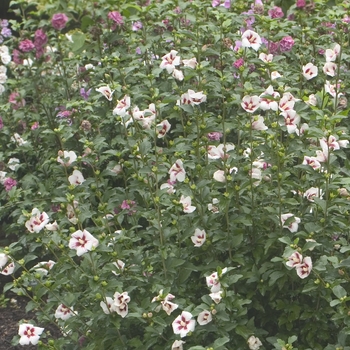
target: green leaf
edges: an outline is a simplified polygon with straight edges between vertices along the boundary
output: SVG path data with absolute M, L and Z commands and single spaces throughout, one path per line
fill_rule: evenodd
M 216 339 L 213 345 L 214 349 L 218 347 L 222 346 L 228 342 L 229 342 L 230 339 L 227 337 L 224 337 Z
M 340 299 L 344 297 L 346 297 L 347 293 L 345 289 L 342 286 L 338 285 L 334 287 L 333 286 L 332 290 L 335 296 L 339 299 Z
M 81 49 L 83 47 L 86 38 L 84 34 L 80 32 L 75 32 L 72 36 L 73 43 L 72 44 L 72 49 L 73 51 L 77 51 Z

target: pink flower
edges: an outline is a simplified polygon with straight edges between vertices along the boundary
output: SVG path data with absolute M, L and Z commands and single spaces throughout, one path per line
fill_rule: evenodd
M 318 188 L 312 187 L 305 191 L 305 192 L 303 196 L 309 201 L 312 202 L 314 202 L 314 198 L 322 198 L 322 190 Z
M 334 48 L 332 49 L 327 49 L 325 52 L 325 57 L 327 62 L 330 62 L 335 61 L 341 50 L 341 48 L 339 44 L 335 44 Z
M 302 256 L 299 252 L 295 251 L 289 257 L 287 263 L 286 261 L 286 265 L 293 268 L 298 266 L 301 265 L 303 257 Z
M 36 327 L 31 324 L 22 323 L 24 324 L 20 324 L 18 333 L 20 336 L 19 344 L 22 345 L 28 345 L 31 343 L 32 345 L 36 345 L 40 339 L 40 335 L 44 332 L 44 328 Z
M 61 13 L 56 13 L 58 14 L 54 14 L 52 18 L 51 23 L 54 29 L 59 30 L 65 28 L 67 21 L 68 23 L 68 18 L 65 14 Z
M 193 332 L 195 328 L 195 320 L 192 320 L 192 314 L 186 311 L 184 311 L 173 321 L 172 325 L 174 334 L 180 334 L 181 338 L 186 336 L 189 332 Z
M 123 23 L 123 18 L 121 14 L 117 11 L 113 11 L 108 13 L 108 18 L 112 20 L 115 24 L 115 25 L 112 29 L 114 30 L 116 27 L 116 25 L 121 26 L 124 22 Z
M 135 31 L 137 31 L 143 28 L 142 22 L 138 21 L 134 22 L 133 22 L 132 26 L 132 30 Z
M 28 39 L 24 39 L 26 40 L 21 41 L 19 45 L 19 49 L 23 52 L 28 52 L 32 51 L 35 47 L 34 43 L 30 40 Z
M 200 247 L 205 243 L 206 239 L 206 234 L 205 230 L 200 230 L 198 227 L 197 229 L 196 227 L 195 232 L 193 236 L 191 236 L 192 243 L 193 242 L 195 247 Z
M 321 168 L 321 165 L 317 157 L 314 157 L 304 156 L 303 165 L 307 165 L 311 166 L 314 170 L 317 170 Z
M 18 110 L 20 108 L 24 107 L 26 104 L 25 100 L 24 100 L 18 92 L 12 92 L 9 97 L 9 102 L 14 110 Z
M 263 117 L 259 115 L 252 118 L 252 129 L 260 131 L 267 130 L 268 128 L 264 123 L 264 119 Z
M 234 62 L 233 65 L 234 67 L 238 69 L 239 68 L 244 65 L 244 61 L 243 58 L 240 58 Z
M 297 0 L 296 3 L 296 7 L 299 8 L 304 8 L 306 5 L 306 1 L 304 0 Z
M 326 62 L 323 68 L 323 72 L 327 75 L 334 77 L 336 74 L 337 69 L 337 65 L 333 62 Z
M 211 141 L 220 141 L 220 138 L 224 135 L 220 132 L 211 132 L 207 134 L 208 139 Z
M 269 16 L 274 19 L 277 18 L 281 18 L 285 15 L 284 14 L 281 8 L 277 6 L 274 6 L 273 8 L 268 11 Z
M 75 249 L 77 252 L 77 256 L 80 256 L 87 252 L 92 250 L 92 249 L 97 247 L 99 243 L 97 239 L 94 237 L 86 230 L 80 231 L 82 230 L 78 230 L 72 234 L 71 237 L 72 237 L 69 242 L 69 248 L 71 249 Z
M 17 181 L 16 180 L 9 177 L 7 178 L 5 178 L 3 184 L 5 188 L 5 189 L 8 193 L 12 188 L 13 187 L 17 185 Z
M 291 36 L 286 36 L 281 39 L 280 44 L 279 42 L 281 52 L 286 52 L 291 50 L 294 45 L 295 41 L 294 40 Z
M 310 257 L 305 257 L 302 263 L 296 266 L 296 271 L 298 276 L 302 279 L 308 277 L 311 272 L 312 268 L 312 261 Z
M 212 315 L 210 311 L 206 310 L 204 310 L 198 315 L 197 320 L 198 324 L 201 325 L 205 325 L 212 321 Z
M 178 159 L 171 167 L 168 173 L 170 176 L 170 180 L 173 184 L 174 183 L 177 181 L 182 182 L 184 181 L 186 176 L 186 172 L 183 166 L 183 163 L 181 159 Z
M 273 59 L 273 55 L 272 54 L 260 53 L 259 55 L 259 59 L 263 61 L 265 63 L 271 63 Z
M 222 296 L 221 296 L 223 292 L 220 289 L 220 291 L 209 294 L 210 298 L 217 304 L 219 304 L 222 298 Z
M 297 114 L 295 110 L 289 110 L 281 113 L 279 114 L 282 115 L 284 118 L 284 122 L 286 127 L 289 134 L 293 133 L 297 131 L 297 128 L 300 122 L 300 116 L 298 115 Z
M 271 85 L 259 96 L 260 98 L 260 103 L 259 107 L 263 110 L 270 110 L 277 111 L 278 109 L 278 102 L 276 101 L 280 96 L 279 92 L 275 92 L 272 85 Z
M 34 45 L 36 49 L 39 49 L 46 45 L 48 38 L 44 31 L 41 29 L 37 29 L 34 36 Z

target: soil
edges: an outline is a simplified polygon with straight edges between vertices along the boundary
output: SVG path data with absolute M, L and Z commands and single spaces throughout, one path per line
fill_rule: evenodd
M 26 298 L 18 296 L 10 292 L 5 292 L 5 298 L 10 300 L 3 302 L 0 299 L 0 350 L 34 350 L 38 347 L 33 345 L 28 345 L 24 347 L 20 345 L 12 345 L 11 343 L 14 336 L 18 335 L 19 321 L 31 320 L 35 320 L 35 313 L 31 312 L 27 313 L 25 309 L 28 301 Z M 59 336 L 59 330 L 54 327 L 54 325 L 45 326 L 45 332 L 50 331 L 52 337 Z M 12 279 L 7 276 L 0 275 L 0 297 L 2 293 L 4 285 Z

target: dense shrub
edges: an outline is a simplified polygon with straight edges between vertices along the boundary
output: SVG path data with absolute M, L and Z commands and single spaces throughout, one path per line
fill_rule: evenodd
M 27 309 L 36 311 L 38 321 L 23 320 L 13 344 L 39 343 L 39 348 L 62 349 L 275 349 L 350 349 L 349 275 L 349 197 L 348 124 L 349 34 L 349 2 L 303 1 L 137 1 L 52 1 L 34 3 L 35 11 L 25 12 L 27 1 L 12 1 L 25 15 L 21 23 L 1 21 L 1 26 L 20 33 L 16 38 L 7 31 L 2 38 L 0 76 L 0 163 L 1 169 L 0 216 L 2 234 L 19 237 L 0 253 L 1 274 L 11 274 L 14 280 L 4 288 L 28 297 Z M 57 323 L 63 335 L 55 340 L 44 330 L 47 323 Z

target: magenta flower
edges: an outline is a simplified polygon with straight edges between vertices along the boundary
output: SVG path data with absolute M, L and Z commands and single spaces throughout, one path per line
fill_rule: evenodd
M 13 62 L 17 64 L 21 64 L 23 63 L 23 59 L 21 57 L 21 52 L 15 49 L 13 51 Z
M 304 0 L 297 0 L 296 3 L 296 7 L 299 8 L 304 8 L 306 5 L 306 1 Z
M 208 139 L 211 141 L 220 141 L 220 138 L 224 135 L 220 132 L 211 132 L 207 134 Z
M 279 44 L 280 46 L 280 51 L 282 52 L 286 52 L 291 50 L 294 45 L 295 41 L 294 40 L 291 36 L 287 36 L 283 38 L 282 38 Z
M 63 30 L 61 29 L 65 28 L 66 24 L 67 23 L 69 19 L 68 18 L 65 14 L 61 13 L 56 13 L 58 14 L 54 14 L 52 18 L 51 23 L 54 29 L 59 30 Z
M 285 15 L 284 14 L 281 8 L 277 6 L 274 6 L 273 8 L 268 11 L 269 16 L 274 19 L 277 18 L 281 18 Z
M 1 130 L 4 126 L 3 120 L 1 116 L 0 117 L 0 128 Z
M 18 110 L 20 108 L 25 106 L 25 101 L 20 95 L 18 92 L 12 92 L 9 97 L 9 102 L 14 110 Z
M 113 11 L 108 13 L 108 18 L 112 20 L 114 23 L 111 29 L 114 30 L 115 30 L 117 26 L 121 26 L 124 23 L 122 15 L 117 11 Z
M 28 39 L 24 39 L 26 40 L 21 41 L 19 45 L 19 49 L 23 52 L 28 52 L 32 51 L 35 47 L 34 43 L 30 40 Z
M 239 68 L 244 65 L 244 59 L 242 58 L 240 58 L 234 62 L 233 65 L 234 67 L 238 69 Z
M 17 185 L 17 181 L 9 177 L 10 178 L 5 178 L 4 182 L 3 183 L 4 186 L 6 191 L 9 192 L 12 188 L 13 187 Z
M 44 31 L 41 29 L 37 29 L 34 36 L 34 43 L 35 47 L 37 50 L 41 48 L 48 42 L 48 38 Z

